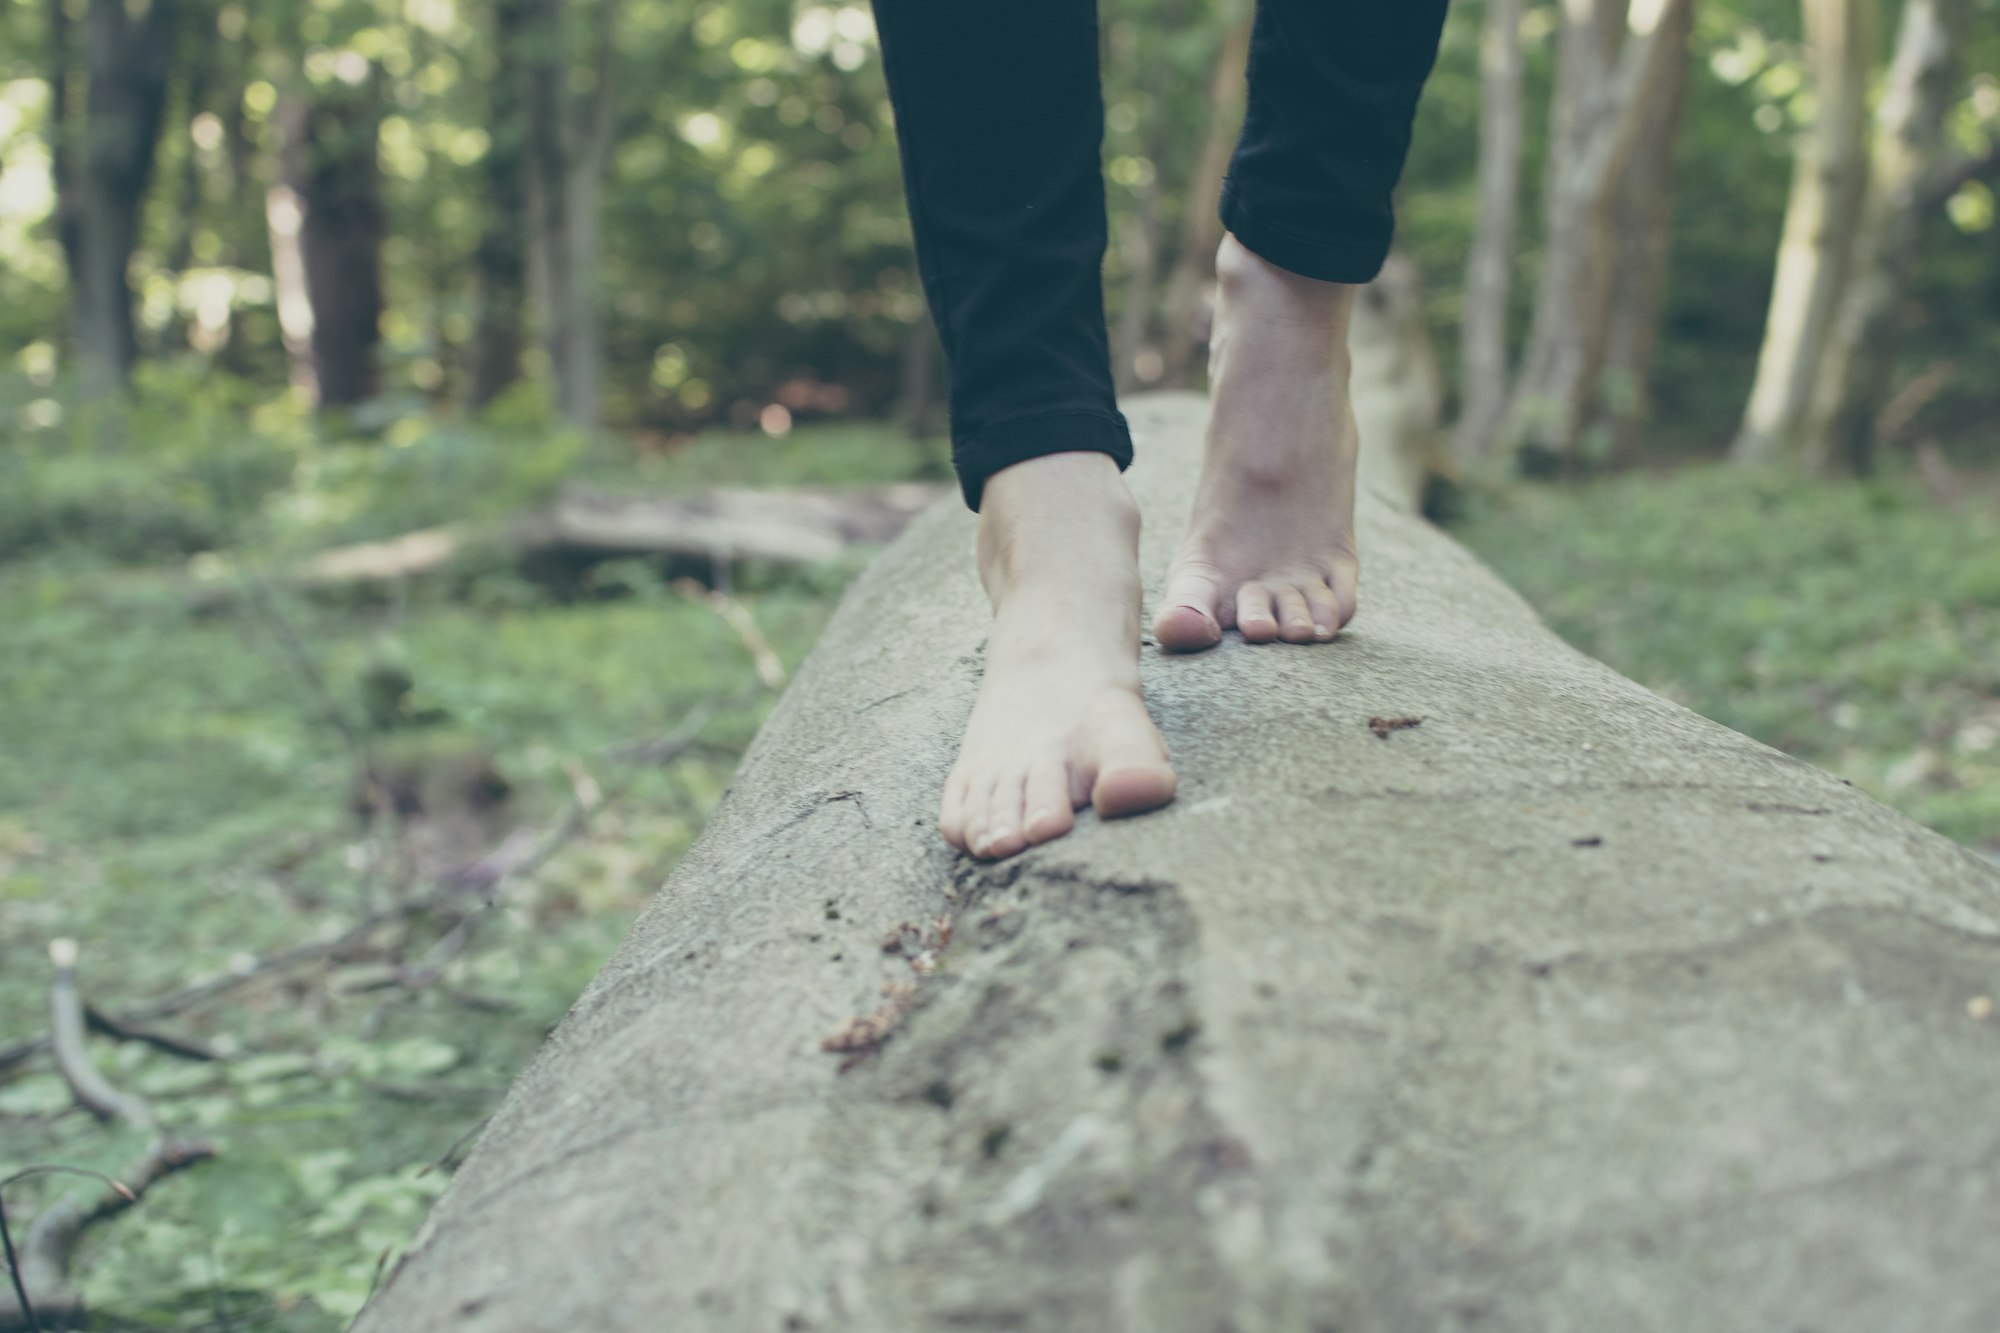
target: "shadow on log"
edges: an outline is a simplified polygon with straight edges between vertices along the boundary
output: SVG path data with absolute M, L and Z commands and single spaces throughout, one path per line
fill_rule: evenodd
M 1434 1329 L 1989 1333 L 2000 1299 L 1996 1027 L 1987 1015 L 2000 961 L 2000 872 L 1816 770 L 1666 702 L 1560 643 L 1513 593 L 1435 529 L 1371 494 L 1362 508 L 1363 611 L 1334 645 L 1145 657 L 1146 686 L 1183 778 L 1179 801 L 1156 816 L 1099 824 L 994 867 L 951 856 L 932 827 L 938 789 L 975 688 L 985 617 L 968 555 L 971 520 L 949 500 L 925 515 L 860 580 L 749 755 L 709 830 L 530 1068 L 358 1328 L 384 1330 L 1082 1330 L 1394 1333 Z M 1171 395 L 1132 402 L 1148 568 L 1157 586 L 1193 477 L 1202 401 Z

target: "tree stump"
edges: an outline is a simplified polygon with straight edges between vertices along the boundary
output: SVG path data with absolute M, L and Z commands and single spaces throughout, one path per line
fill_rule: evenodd
M 1472 556 L 1399 506 L 1365 497 L 1362 613 L 1334 644 L 1145 657 L 1145 684 L 1183 779 L 1178 802 L 1158 815 L 1100 825 L 991 867 L 950 854 L 932 826 L 937 794 L 976 684 L 985 614 L 968 555 L 970 520 L 950 500 L 925 515 L 862 577 L 750 753 L 711 827 L 526 1073 L 358 1328 L 365 1330 L 1029 1330 L 1155 1333 L 1406 1333 L 1411 1330 L 1989 1333 L 2000 1308 L 2000 1124 L 2000 871 L 1825 774 L 1667 702 L 1566 646 Z M 1149 572 L 1157 588 L 1193 479 L 1202 401 L 1169 395 L 1132 403 Z

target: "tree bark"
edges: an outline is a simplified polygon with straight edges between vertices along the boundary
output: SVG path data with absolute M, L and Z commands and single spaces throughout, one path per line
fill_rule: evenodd
M 378 164 L 379 90 L 372 77 L 359 85 L 287 97 L 279 108 L 281 181 L 268 208 L 281 316 L 294 359 L 294 382 L 309 386 L 318 410 L 350 407 L 373 397 L 380 387 L 376 359 L 383 305 L 380 250 L 387 231 Z
M 970 555 L 972 519 L 953 498 L 923 517 L 858 581 L 749 754 L 700 842 L 513 1091 L 356 1327 L 358 1333 L 420 1329 L 875 1333 L 962 1329 L 1407 1333 L 1418 1328 L 1990 1331 L 2000 1272 L 1979 1240 L 2000 1228 L 2000 1190 L 1973 1188 L 2000 1146 L 1983 1110 L 2000 1100 L 1990 1023 L 1967 1018 L 1967 997 L 1990 995 L 2000 927 L 2000 870 L 1822 773 L 1668 703 L 1575 652 L 1448 537 L 1364 491 L 1360 518 L 1369 596 L 1350 634 L 1328 649 L 1145 657 L 1146 687 L 1184 776 L 1181 801 L 1153 816 L 1102 823 L 995 866 L 950 855 L 934 830 L 938 782 L 973 698 L 988 618 Z M 1198 473 L 1203 401 L 1175 394 L 1132 400 L 1147 569 L 1163 568 Z M 886 646 L 881 627 L 921 605 L 925 630 Z
M 120 392 L 128 382 L 137 352 L 128 269 L 139 238 L 142 205 L 153 172 L 163 115 L 178 0 L 153 0 L 137 18 L 121 0 L 90 0 L 84 30 L 85 121 L 73 128 L 67 112 L 67 84 L 52 89 L 58 108 L 52 122 L 58 144 L 53 159 L 60 196 L 58 225 L 70 263 L 71 299 L 84 396 L 96 399 Z M 67 44 L 67 19 L 52 15 L 52 41 Z
M 1527 352 L 1509 410 L 1508 440 L 1528 468 L 1566 465 L 1577 460 L 1602 378 L 1613 288 L 1615 202 L 1625 166 L 1653 105 L 1666 68 L 1678 53 L 1673 37 L 1687 0 L 1581 0 L 1566 8 L 1551 134 L 1552 149 L 1546 198 L 1542 268 Z
M 1618 190 L 1613 213 L 1613 266 L 1605 362 L 1595 414 L 1608 437 L 1612 455 L 1629 460 L 1638 457 L 1651 410 L 1651 382 L 1672 248 L 1677 159 L 1689 83 L 1694 4 L 1676 7 L 1664 21 L 1662 40 L 1669 45 L 1650 112 L 1641 127 Z
M 558 413 L 567 421 L 589 431 L 598 425 L 601 376 L 601 338 L 598 289 L 603 175 L 612 139 L 611 84 L 616 5 L 604 0 L 595 7 L 598 27 L 592 63 L 595 80 L 586 94 L 573 94 L 569 87 L 572 0 L 524 0 L 530 50 L 527 85 L 530 272 L 542 317 L 542 332 L 555 380 Z
M 1808 58 L 1818 103 L 1813 124 L 1799 142 L 1757 372 L 1730 456 L 1745 463 L 1801 458 L 1803 422 L 1851 264 L 1854 234 L 1868 177 L 1867 92 L 1875 44 L 1876 0 L 1803 0 Z
M 473 341 L 467 403 L 474 410 L 484 407 L 519 379 L 524 342 L 528 229 L 527 151 L 529 142 L 527 72 L 527 0 L 493 0 L 495 63 L 488 94 L 489 147 L 484 163 L 487 215 L 475 259 L 478 276 L 478 317 Z
M 1509 383 L 1508 317 L 1520 195 L 1524 109 L 1523 100 L 1524 60 L 1520 29 L 1526 0 L 1488 0 L 1481 41 L 1481 104 L 1477 191 L 1479 215 L 1467 264 L 1461 338 L 1461 406 L 1453 443 L 1454 453 L 1463 464 L 1476 465 L 1491 453 L 1504 423 Z
M 1218 213 L 1221 189 L 1235 145 L 1245 97 L 1245 74 L 1253 16 L 1243 4 L 1230 24 L 1217 61 L 1209 91 L 1210 121 L 1207 137 L 1185 196 L 1175 260 L 1162 303 L 1162 385 L 1185 388 L 1198 381 L 1208 337 L 1208 302 L 1214 277 L 1215 257 L 1224 233 Z
M 1899 309 L 1914 273 L 1928 216 L 1934 207 L 1931 185 L 1943 154 L 1945 119 L 1951 105 L 1960 48 L 1969 30 L 1970 12 L 1965 0 L 1907 0 L 1884 93 L 1877 112 L 1868 188 L 1854 236 L 1852 270 L 1818 370 L 1804 428 L 1804 457 L 1810 470 L 1867 473 L 1872 467 L 1876 421 L 1890 395 L 1899 338 Z

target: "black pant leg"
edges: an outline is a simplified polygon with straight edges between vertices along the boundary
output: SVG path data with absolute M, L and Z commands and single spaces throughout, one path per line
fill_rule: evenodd
M 896 126 L 919 268 L 947 357 L 954 460 L 968 505 L 977 510 L 986 478 L 1008 465 L 1045 454 L 1074 450 L 1103 451 L 1124 467 L 1131 459 L 1130 435 L 1115 402 L 1100 282 L 1107 227 L 1099 158 L 1103 126 L 1095 0 L 874 0 Z
M 1447 0 L 1258 0 L 1252 35 L 1245 120 L 1223 192 L 1220 214 L 1225 225 L 1247 248 L 1275 265 L 1314 279 L 1363 284 L 1378 274 L 1393 237 L 1392 193 L 1406 158 L 1418 97 L 1436 58 Z

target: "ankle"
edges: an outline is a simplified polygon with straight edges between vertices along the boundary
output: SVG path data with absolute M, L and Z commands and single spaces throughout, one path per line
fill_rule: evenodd
M 1259 321 L 1279 320 L 1304 330 L 1318 330 L 1345 346 L 1348 320 L 1360 288 L 1354 285 L 1314 279 L 1279 267 L 1253 252 L 1232 234 L 1226 232 L 1216 257 L 1217 286 L 1225 307 L 1256 311 Z
M 985 484 L 979 521 L 977 551 L 981 574 L 991 593 L 1024 578 L 1090 566 L 1135 564 L 1140 512 L 1114 461 L 1103 453 L 1067 452 L 1026 460 L 995 473 Z

